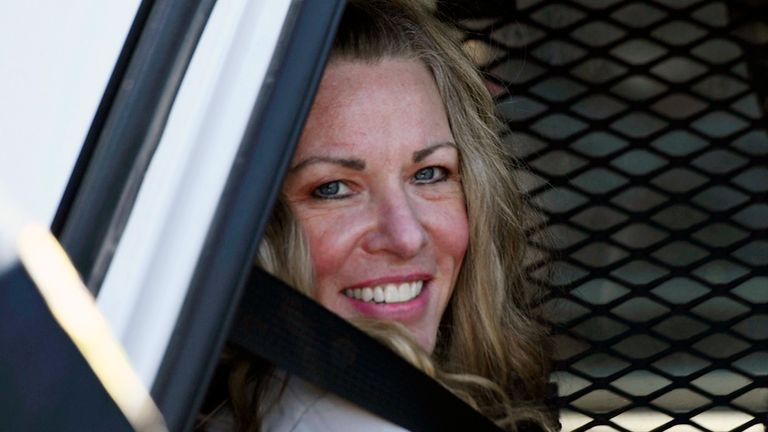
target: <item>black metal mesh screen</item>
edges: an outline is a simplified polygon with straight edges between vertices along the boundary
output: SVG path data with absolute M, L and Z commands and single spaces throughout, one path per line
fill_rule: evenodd
M 768 140 L 763 121 L 765 102 L 768 26 L 764 9 L 746 2 L 702 0 L 572 0 L 568 1 L 510 0 L 508 8 L 489 17 L 461 21 L 467 35 L 466 46 L 486 72 L 501 113 L 512 129 L 506 141 L 530 168 L 524 185 L 547 216 L 546 234 L 555 239 L 555 288 L 560 298 L 551 303 L 557 329 L 559 399 L 564 430 L 638 431 L 649 430 L 700 431 L 763 430 L 768 410 L 768 161 Z M 533 242 L 542 248 L 545 243 L 535 235 Z

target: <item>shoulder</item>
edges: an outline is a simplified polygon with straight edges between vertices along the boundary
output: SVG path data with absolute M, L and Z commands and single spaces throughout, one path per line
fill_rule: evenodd
M 349 432 L 361 430 L 383 432 L 407 432 L 406 430 L 370 413 L 343 399 L 304 381 L 297 377 L 283 375 L 285 382 L 285 389 L 265 417 L 263 427 L 263 431 L 286 432 L 315 432 L 328 431 Z

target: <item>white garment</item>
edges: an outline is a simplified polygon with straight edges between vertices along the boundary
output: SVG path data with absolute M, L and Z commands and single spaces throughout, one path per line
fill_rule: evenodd
M 276 432 L 357 432 L 367 431 L 376 432 L 407 432 L 406 430 L 362 409 L 350 402 L 315 386 L 297 377 L 280 374 L 287 381 L 287 385 L 278 401 L 268 412 L 263 423 L 263 431 Z M 270 391 L 279 391 L 282 385 L 277 377 L 276 384 Z
M 276 371 L 265 394 L 264 403 L 269 407 L 262 425 L 262 431 L 269 432 L 409 432 L 404 429 L 362 409 L 350 402 L 294 376 L 290 376 L 283 372 Z M 234 430 L 234 422 L 230 411 L 226 408 L 207 423 L 205 430 L 209 432 L 229 432 Z

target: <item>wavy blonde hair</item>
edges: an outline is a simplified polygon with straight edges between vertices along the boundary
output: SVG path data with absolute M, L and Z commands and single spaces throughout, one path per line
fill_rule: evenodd
M 423 62 L 432 72 L 445 105 L 451 129 L 460 154 L 460 170 L 469 220 L 469 245 L 450 303 L 441 323 L 435 352 L 430 356 L 420 349 L 397 324 L 368 321 L 355 323 L 443 384 L 506 430 L 515 430 L 518 420 L 532 421 L 550 429 L 554 423 L 543 407 L 549 370 L 549 345 L 546 326 L 540 315 L 541 290 L 526 282 L 525 271 L 527 240 L 525 228 L 534 216 L 513 175 L 517 163 L 505 151 L 498 135 L 502 127 L 496 117 L 494 104 L 479 74 L 448 27 L 433 16 L 423 2 L 400 0 L 361 0 L 350 2 L 338 30 L 330 61 L 356 61 L 374 63 L 386 58 L 411 59 Z M 312 268 L 308 245 L 299 226 L 285 203 L 278 201 L 259 252 L 258 265 L 309 295 L 312 282 Z M 243 395 L 246 362 L 239 367 L 231 399 L 236 418 L 248 430 L 259 430 L 261 412 L 253 409 L 258 401 Z

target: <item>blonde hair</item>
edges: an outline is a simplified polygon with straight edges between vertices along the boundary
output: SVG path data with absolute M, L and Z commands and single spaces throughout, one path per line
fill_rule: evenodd
M 525 225 L 534 217 L 513 175 L 515 162 L 505 151 L 498 136 L 501 126 L 496 117 L 494 104 L 479 74 L 447 26 L 437 20 L 423 4 L 404 0 L 352 0 L 339 27 L 330 61 L 376 62 L 388 57 L 421 60 L 432 72 L 445 105 L 451 129 L 460 154 L 460 169 L 470 228 L 468 249 L 449 305 L 440 327 L 436 351 L 431 357 L 416 346 L 397 323 L 366 322 L 357 324 L 443 384 L 505 429 L 515 430 L 517 420 L 525 419 L 549 428 L 553 423 L 546 415 L 543 406 L 549 369 L 549 347 L 546 324 L 540 318 L 539 302 L 543 296 L 540 290 L 526 281 L 525 271 L 527 239 Z M 259 252 L 258 265 L 309 295 L 312 280 L 312 269 L 308 246 L 299 226 L 284 203 L 278 202 Z

